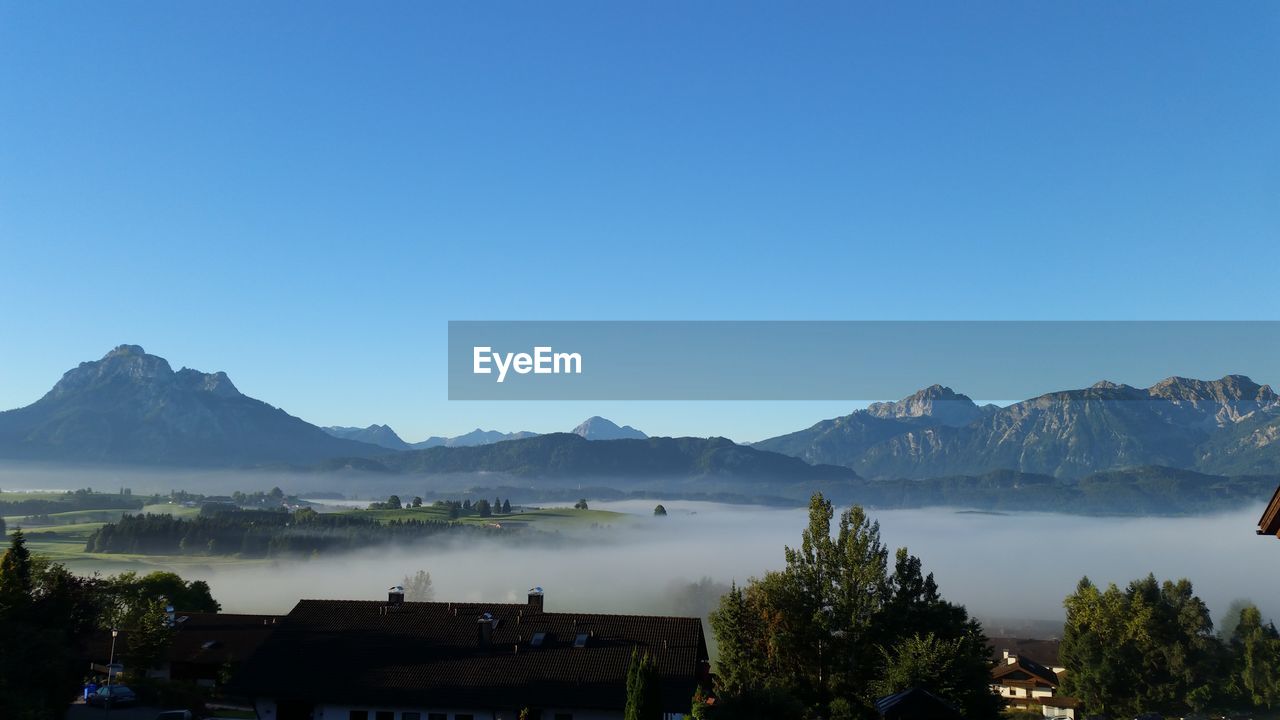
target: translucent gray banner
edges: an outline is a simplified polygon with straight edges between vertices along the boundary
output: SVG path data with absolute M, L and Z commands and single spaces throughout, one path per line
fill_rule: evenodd
M 1280 378 L 1280 321 L 460 321 L 449 322 L 448 374 L 450 400 L 831 400 L 870 401 L 900 398 L 935 382 L 981 400 L 1018 400 L 1051 391 L 1086 387 L 1102 379 L 1144 387 L 1171 375 L 1213 380 L 1228 374 L 1246 374 L 1261 384 Z

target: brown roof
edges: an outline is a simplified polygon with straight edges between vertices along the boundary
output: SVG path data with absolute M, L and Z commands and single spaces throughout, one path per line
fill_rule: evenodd
M 1050 668 L 1023 657 L 1019 656 L 1015 662 L 1000 665 L 993 669 L 992 674 L 993 682 L 1000 683 L 1012 682 L 1039 685 L 1045 685 L 1056 688 L 1059 682 L 1057 675 Z
M 1271 535 L 1280 537 L 1280 487 L 1278 487 L 1259 521 L 1258 535 Z
M 202 664 L 217 664 L 241 662 L 248 658 L 272 632 L 278 616 L 208 613 L 178 613 L 177 618 L 177 627 L 168 656 L 171 662 L 184 662 Z
M 533 604 L 471 604 L 363 601 L 303 600 L 276 625 L 276 630 L 244 666 L 233 684 L 237 693 L 258 698 L 391 706 L 421 705 L 425 697 L 438 706 L 493 708 L 551 707 L 567 703 L 584 708 L 621 709 L 625 703 L 625 680 L 633 649 L 653 655 L 657 663 L 665 710 L 686 713 L 697 682 L 705 676 L 708 656 L 700 620 L 692 618 L 542 612 Z M 481 643 L 479 620 L 487 612 L 493 617 L 489 643 Z M 587 635 L 585 647 L 574 647 L 578 635 Z M 542 634 L 540 646 L 534 646 L 534 634 Z
M 241 662 L 253 653 L 272 631 L 278 616 L 213 613 L 177 613 L 175 630 L 166 659 L 170 662 L 214 665 Z M 112 640 L 109 630 L 96 633 L 89 643 L 89 661 L 100 664 L 107 664 L 111 651 Z M 128 651 L 130 631 L 120 631 L 115 644 L 115 656 L 118 662 Z

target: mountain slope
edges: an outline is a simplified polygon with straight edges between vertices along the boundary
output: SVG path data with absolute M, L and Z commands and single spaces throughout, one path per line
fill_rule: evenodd
M 804 431 L 762 441 L 756 447 L 788 453 L 808 461 L 843 464 L 870 478 L 916 478 L 981 474 L 1004 469 L 1076 479 L 1098 471 L 1137 466 L 1156 466 L 1213 471 L 1270 472 L 1277 449 L 1270 441 L 1276 431 L 1268 419 L 1280 409 L 1280 398 L 1267 386 L 1260 386 L 1244 376 L 1233 375 L 1212 382 L 1172 377 L 1143 389 L 1103 381 L 1085 389 L 1050 393 L 1003 408 L 977 408 L 963 396 L 936 385 L 898 403 L 874 405 L 849 416 L 820 423 Z M 1232 444 L 1229 438 L 1257 424 L 1256 432 Z
M 145 353 L 141 347 L 122 344 L 97 361 L 83 363 L 66 374 L 45 396 L 29 406 L 0 413 L 0 457 L 60 461 L 187 466 L 238 466 L 310 463 L 336 456 L 369 457 L 386 453 L 384 448 L 331 436 L 319 428 L 260 401 L 241 394 L 223 372 L 208 374 L 185 368 L 175 373 L 163 358 Z
M 450 448 L 441 447 L 406 452 L 381 459 L 384 465 L 403 472 L 422 472 L 435 474 L 491 472 L 530 477 L 585 478 L 677 478 L 726 477 L 787 483 L 821 482 L 853 482 L 858 478 L 853 471 L 843 467 L 810 465 L 798 459 L 737 444 L 723 438 L 658 438 L 591 441 L 571 433 L 555 433 L 481 446 Z

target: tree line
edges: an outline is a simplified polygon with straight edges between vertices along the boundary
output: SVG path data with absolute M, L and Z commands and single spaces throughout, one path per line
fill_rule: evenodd
M 163 514 L 137 514 L 124 516 L 117 522 L 105 525 L 90 535 L 85 544 L 86 552 L 175 555 L 239 555 L 243 557 L 264 557 L 335 552 L 396 543 L 410 543 L 445 534 L 490 536 L 514 530 L 465 525 L 430 519 L 397 519 L 386 521 L 354 514 L 337 513 L 323 514 L 305 508 L 294 512 L 257 510 L 228 510 L 203 512 L 195 518 L 180 518 Z
M 1280 634 L 1273 623 L 1264 621 L 1258 608 L 1248 602 L 1231 608 L 1222 633 L 1216 633 L 1206 604 L 1195 594 L 1189 579 L 1160 582 L 1151 574 L 1122 589 L 1114 584 L 1101 589 L 1085 577 L 1065 600 L 1066 622 L 1059 656 L 1067 670 L 1061 691 L 1082 701 L 1090 713 L 1133 714 L 1152 711 L 1175 715 L 1209 711 L 1246 711 L 1273 708 L 1280 700 Z

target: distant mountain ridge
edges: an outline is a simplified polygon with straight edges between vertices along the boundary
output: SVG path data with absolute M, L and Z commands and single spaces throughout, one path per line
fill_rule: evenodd
M 932 386 L 896 403 L 877 403 L 861 411 L 815 424 L 808 429 L 762 441 L 753 446 L 819 462 L 843 465 L 868 478 L 919 478 L 981 474 L 1004 469 L 1067 478 L 1126 467 L 1158 466 L 1203 472 L 1268 473 L 1280 469 L 1280 397 L 1270 388 L 1239 374 L 1209 381 L 1170 377 L 1144 389 L 1103 381 L 1088 388 L 1049 393 L 1002 408 L 977 406 L 968 398 L 942 386 Z
M 811 465 L 798 459 L 737 444 L 725 438 L 653 438 L 592 441 L 572 433 L 553 433 L 523 439 L 477 446 L 417 450 L 385 456 L 379 462 L 397 472 L 438 474 L 463 473 L 502 473 L 528 478 L 611 479 L 682 478 L 687 479 L 722 477 L 788 484 L 815 482 L 849 483 L 857 480 L 857 474 L 844 467 Z
M 231 467 L 313 463 L 335 456 L 372 457 L 386 452 L 375 445 L 333 437 L 319 428 L 270 405 L 241 394 L 224 372 L 206 373 L 186 368 L 174 372 L 165 358 L 148 354 L 138 345 L 119 345 L 99 360 L 83 363 L 66 373 L 50 391 L 29 406 L 0 413 L 0 458 L 152 465 Z
M 393 450 L 407 450 L 412 446 L 400 438 L 390 426 L 374 424 L 364 428 L 354 427 L 335 426 L 321 427 L 325 432 L 335 437 L 368 443 Z
M 333 436 L 374 444 L 393 450 L 425 449 L 433 447 L 469 447 L 532 437 L 539 435 L 531 431 L 503 432 L 478 428 L 468 433 L 452 437 L 433 436 L 419 442 L 409 443 L 400 438 L 390 426 L 374 424 L 364 428 L 355 427 L 333 426 L 321 428 Z M 620 426 L 603 417 L 593 416 L 569 431 L 588 440 L 641 439 L 648 438 L 646 434 L 630 426 Z

